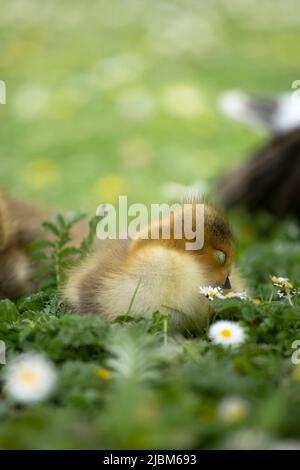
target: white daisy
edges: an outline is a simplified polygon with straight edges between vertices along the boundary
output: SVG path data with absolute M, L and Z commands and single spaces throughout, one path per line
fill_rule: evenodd
M 170 181 L 163 184 L 161 188 L 161 192 L 164 198 L 171 200 L 177 200 L 198 198 L 202 197 L 208 190 L 208 184 L 205 180 L 195 181 L 189 185 L 185 185 L 175 182 Z
M 124 118 L 137 121 L 141 121 L 146 119 L 155 111 L 156 105 L 154 99 L 149 91 L 143 88 L 131 88 L 122 92 L 122 93 L 117 99 L 117 107 L 119 112 Z
M 290 281 L 289 278 L 283 277 L 272 276 L 271 279 L 272 282 L 274 286 L 281 287 L 281 288 L 292 289 L 293 287 L 293 286 Z
M 233 397 L 227 397 L 223 399 L 218 403 L 217 408 L 217 415 L 220 420 L 227 422 L 236 422 L 240 421 L 245 418 L 248 413 L 249 406 L 247 401 L 239 397 L 231 396 Z
M 229 291 L 225 296 L 226 299 L 238 298 L 242 300 L 246 300 L 248 296 L 247 295 L 245 292 L 237 292 Z
M 22 403 L 32 403 L 40 401 L 48 397 L 53 390 L 56 380 L 56 372 L 52 363 L 39 354 L 35 353 L 27 353 L 20 356 L 7 366 L 5 378 L 5 392 L 9 395 L 16 401 Z
M 218 300 L 223 300 L 237 298 L 244 300 L 248 298 L 247 294 L 244 292 L 234 292 L 232 291 L 225 293 L 223 291 L 220 287 L 204 286 L 199 287 L 200 294 L 205 295 L 209 300 L 220 299 Z
M 220 287 L 205 286 L 201 286 L 199 289 L 200 293 L 201 294 L 205 296 L 210 300 L 214 300 L 215 298 L 222 299 L 225 297 L 222 295 L 222 291 Z
M 245 334 L 244 330 L 238 323 L 230 321 L 224 320 L 220 320 L 210 326 L 208 333 L 209 338 L 216 344 L 219 344 L 223 346 L 237 346 L 245 341 Z
M 17 117 L 24 119 L 34 119 L 39 117 L 44 114 L 47 106 L 50 99 L 50 92 L 49 90 L 38 85 L 34 84 L 35 85 L 22 85 L 14 94 L 12 104 L 12 108 Z
M 6 85 L 4 81 L 2 80 L 0 80 L 0 104 L 6 104 Z
M 94 64 L 91 70 L 91 73 L 97 84 L 104 89 L 110 89 L 128 83 L 133 82 L 141 76 L 146 66 L 144 58 L 140 55 L 131 52 L 107 57 Z

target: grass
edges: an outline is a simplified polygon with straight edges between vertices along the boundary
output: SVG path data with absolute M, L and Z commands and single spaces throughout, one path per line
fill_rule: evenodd
M 214 184 L 219 174 L 242 159 L 265 139 L 264 135 L 222 118 L 217 107 L 217 97 L 224 89 L 237 88 L 266 93 L 289 91 L 292 82 L 298 78 L 298 39 L 296 2 L 289 0 L 281 7 L 277 2 L 252 0 L 243 8 L 231 0 L 206 2 L 178 0 L 171 3 L 127 0 L 114 2 L 67 0 L 50 2 L 3 0 L 1 6 L 0 31 L 1 79 L 7 84 L 7 104 L 0 107 L 1 168 L 0 183 L 20 197 L 31 198 L 51 207 L 94 211 L 100 202 L 114 202 L 119 194 L 128 194 L 130 202 L 163 202 L 163 183 L 172 181 L 186 185 L 200 179 Z M 240 322 L 247 331 L 247 341 L 237 349 L 227 350 L 209 343 L 206 328 L 195 336 L 173 337 L 168 333 L 166 318 L 155 312 L 152 319 L 132 320 L 129 314 L 112 324 L 95 315 L 78 316 L 67 310 L 56 293 L 63 269 L 58 256 L 63 250 L 63 239 L 51 248 L 53 282 L 37 293 L 13 303 L 7 299 L 0 302 L 0 338 L 6 341 L 8 363 L 20 353 L 33 350 L 43 352 L 54 362 L 58 375 L 57 387 L 53 396 L 43 403 L 30 406 L 18 406 L 1 391 L 0 414 L 0 448 L 191 448 L 270 447 L 294 445 L 300 438 L 300 370 L 291 362 L 293 341 L 300 338 L 300 297 L 279 299 L 270 282 L 270 275 L 288 276 L 296 286 L 300 278 L 300 258 L 299 227 L 293 222 L 277 224 L 264 214 L 254 219 L 240 213 L 230 215 L 238 242 L 239 264 L 258 303 L 234 300 L 212 302 L 213 314 L 211 322 L 224 318 Z M 234 396 L 244 403 L 233 420 L 221 414 L 222 404 Z M 91 240 L 85 240 L 82 250 L 88 249 Z

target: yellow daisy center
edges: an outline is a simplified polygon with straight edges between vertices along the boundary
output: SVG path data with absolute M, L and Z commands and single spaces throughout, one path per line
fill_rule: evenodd
M 28 385 L 33 385 L 37 383 L 38 379 L 38 374 L 31 369 L 27 368 L 22 370 L 21 370 L 19 374 L 19 377 L 22 382 Z
M 221 335 L 222 336 L 226 338 L 228 338 L 232 336 L 232 333 L 230 329 L 226 328 L 225 328 L 223 329 L 222 329 L 220 333 Z

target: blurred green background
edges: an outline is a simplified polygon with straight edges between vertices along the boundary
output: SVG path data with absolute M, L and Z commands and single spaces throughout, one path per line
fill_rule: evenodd
M 32 199 L 51 207 L 87 210 L 93 213 L 100 202 L 115 202 L 119 194 L 128 194 L 130 202 L 158 202 L 170 198 L 183 186 L 211 184 L 227 169 L 243 159 L 268 138 L 264 133 L 226 119 L 218 111 L 218 96 L 225 90 L 232 88 L 261 93 L 289 92 L 293 81 L 300 78 L 299 67 L 300 19 L 298 0 L 65 0 L 0 0 L 0 79 L 6 82 L 8 103 L 0 106 L 0 185 L 19 197 Z M 280 446 L 299 448 L 300 427 L 300 367 L 291 363 L 292 341 L 299 338 L 299 295 L 293 299 L 294 308 L 284 299 L 274 299 L 269 275 L 289 276 L 293 282 L 299 281 L 300 257 L 299 230 L 292 222 L 279 227 L 265 213 L 250 220 L 243 214 L 237 214 L 239 226 L 239 249 L 242 253 L 241 269 L 257 298 L 255 303 L 225 302 L 216 306 L 214 316 L 244 322 L 251 338 L 240 350 L 230 352 L 215 349 L 208 343 L 205 330 L 196 338 L 180 339 L 174 346 L 183 351 L 179 358 L 167 349 L 164 367 L 158 370 L 158 380 L 152 385 L 139 378 L 151 364 L 151 351 L 160 348 L 162 326 L 159 319 L 125 324 L 108 324 L 96 315 L 80 317 L 64 311 L 59 299 L 41 292 L 17 302 L 18 321 L 0 321 L 0 337 L 7 340 L 9 359 L 21 351 L 37 350 L 45 352 L 56 364 L 59 374 L 58 388 L 54 400 L 28 408 L 16 407 L 1 395 L 0 406 L 0 448 L 246 448 L 276 448 L 278 439 L 284 439 Z M 115 377 L 110 380 L 97 374 L 110 356 L 111 334 L 123 330 L 133 358 L 138 360 L 137 372 L 129 380 Z M 219 404 L 228 398 L 241 397 L 244 410 L 235 423 L 218 416 Z
M 211 180 L 252 151 L 266 136 L 240 124 L 234 123 L 221 116 L 217 106 L 218 95 L 225 89 L 236 88 L 259 92 L 276 92 L 289 91 L 293 80 L 299 78 L 299 17 L 297 0 L 276 1 L 272 0 L 214 0 L 209 2 L 197 0 L 152 1 L 148 0 L 50 0 L 1 0 L 0 23 L 0 78 L 7 83 L 7 104 L 0 107 L 0 156 L 1 160 L 0 183 L 19 196 L 33 198 L 50 206 L 89 210 L 94 211 L 97 204 L 103 201 L 113 202 L 119 194 L 128 194 L 130 201 L 150 203 L 166 199 L 168 191 L 164 183 L 171 182 L 189 185 L 196 180 Z

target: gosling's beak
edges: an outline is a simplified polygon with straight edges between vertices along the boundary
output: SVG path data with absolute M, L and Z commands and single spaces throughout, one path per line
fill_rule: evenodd
M 223 287 L 223 289 L 227 290 L 231 289 L 231 285 L 230 280 L 228 275 L 225 281 L 225 282 L 222 287 Z

